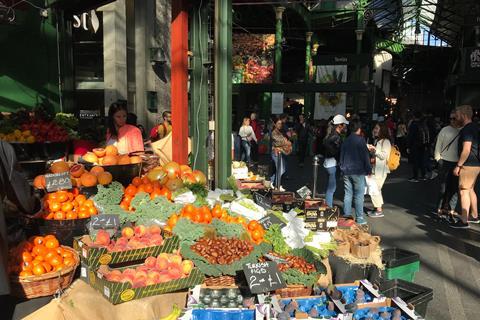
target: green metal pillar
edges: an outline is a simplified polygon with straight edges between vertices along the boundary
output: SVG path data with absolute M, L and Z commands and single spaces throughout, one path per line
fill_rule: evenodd
M 278 84 L 281 80 L 282 66 L 282 41 L 283 37 L 282 22 L 283 12 L 285 11 L 285 7 L 276 7 L 276 22 L 275 45 L 275 62 L 274 69 L 275 67 L 274 81 Z
M 311 82 L 310 72 L 311 58 L 311 43 L 313 32 L 307 32 L 306 35 L 306 46 L 305 67 L 305 71 L 304 82 L 307 83 Z M 310 117 L 312 113 L 312 94 L 310 93 L 305 93 L 304 96 L 304 114 L 308 117 Z
M 191 17 L 190 26 L 191 42 L 190 46 L 193 54 L 191 80 L 191 97 L 190 101 L 191 105 L 191 109 L 190 117 L 191 121 L 193 154 L 193 168 L 208 173 L 208 156 L 207 152 L 208 124 L 208 71 L 204 63 L 208 60 L 208 1 L 203 1 L 200 5 L 193 6 L 193 12 L 189 16 Z
M 357 19 L 357 29 L 355 30 L 356 36 L 356 53 L 359 54 L 362 52 L 362 43 L 364 31 L 364 16 L 365 12 L 366 0 L 358 0 Z M 354 113 L 358 114 L 359 110 L 359 105 L 360 101 L 358 92 L 354 94 Z M 360 82 L 360 65 L 356 65 L 355 72 L 355 78 L 356 82 Z
M 232 50 L 232 0 L 215 0 L 215 99 L 215 175 L 216 187 L 225 189 L 228 188 L 228 179 L 231 173 L 232 149 Z

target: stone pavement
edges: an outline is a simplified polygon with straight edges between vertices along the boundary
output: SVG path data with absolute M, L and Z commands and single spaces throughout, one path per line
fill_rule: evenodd
M 427 320 L 471 320 L 480 319 L 480 225 L 471 224 L 471 228 L 467 230 L 453 229 L 443 223 L 433 220 L 430 214 L 435 205 L 438 185 L 438 180 L 415 183 L 411 183 L 406 180 L 410 177 L 410 168 L 406 162 L 402 162 L 400 168 L 388 177 L 383 190 L 383 194 L 385 202 L 384 210 L 385 218 L 367 218 L 373 234 L 381 236 L 382 240 L 382 248 L 395 247 L 419 253 L 421 262 L 420 270 L 415 279 L 416 283 L 433 289 L 434 297 L 428 306 Z M 289 191 L 294 191 L 306 184 L 311 187 L 313 176 L 312 172 L 311 157 L 307 160 L 304 168 L 298 168 L 296 156 L 289 156 L 287 172 L 288 179 L 283 181 L 282 185 Z M 337 191 L 335 195 L 335 203 L 341 207 L 343 196 L 343 184 L 340 179 L 337 183 Z M 325 172 L 320 167 L 318 192 L 323 194 L 325 187 Z M 368 208 L 373 208 L 368 198 L 365 205 Z

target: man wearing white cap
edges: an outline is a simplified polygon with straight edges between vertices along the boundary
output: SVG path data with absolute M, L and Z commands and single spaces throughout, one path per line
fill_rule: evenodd
M 326 202 L 329 207 L 333 207 L 333 199 L 336 188 L 336 171 L 340 154 L 342 141 L 341 134 L 346 131 L 347 126 L 349 123 L 344 116 L 339 114 L 337 115 L 330 121 L 328 131 L 323 143 L 324 155 L 325 157 L 324 166 L 328 174 L 326 190 Z

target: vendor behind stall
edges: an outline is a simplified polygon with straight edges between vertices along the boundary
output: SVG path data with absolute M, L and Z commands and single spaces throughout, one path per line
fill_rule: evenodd
M 109 110 L 107 122 L 108 127 L 106 137 L 106 145 L 114 145 L 117 147 L 120 154 L 127 154 L 139 151 L 144 151 L 144 145 L 141 131 L 135 126 L 127 124 L 127 109 L 125 105 L 118 103 L 114 103 L 110 106 Z
M 151 141 L 154 142 L 161 139 L 165 138 L 172 130 L 171 117 L 171 112 L 169 111 L 164 111 L 162 114 L 163 122 L 157 125 L 153 128 L 151 129 L 150 134 Z
M 34 197 L 32 188 L 28 183 L 25 177 L 20 170 L 13 147 L 7 142 L 0 141 L 0 296 L 9 294 L 9 282 L 7 272 L 8 246 L 7 233 L 7 226 L 5 216 L 5 203 L 8 201 L 15 206 L 19 214 L 33 214 L 38 210 L 40 205 L 38 199 Z

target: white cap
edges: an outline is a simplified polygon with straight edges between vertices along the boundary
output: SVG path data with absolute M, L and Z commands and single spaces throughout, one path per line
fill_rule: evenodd
M 344 124 L 348 125 L 349 123 L 346 118 L 342 115 L 339 114 L 333 117 L 332 122 L 334 125 Z

